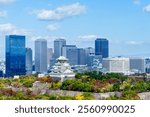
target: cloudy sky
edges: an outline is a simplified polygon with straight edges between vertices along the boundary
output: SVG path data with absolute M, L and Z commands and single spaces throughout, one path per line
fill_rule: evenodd
M 98 37 L 107 38 L 110 42 L 110 56 L 116 56 L 120 55 L 125 56 L 150 56 L 150 0 L 0 0 L 0 59 L 4 58 L 5 54 L 5 35 L 13 34 L 26 35 L 26 46 L 29 47 L 34 48 L 34 40 L 39 38 L 43 38 L 48 40 L 48 46 L 53 48 L 53 40 L 57 38 L 65 38 L 68 44 L 75 44 L 79 47 L 87 47 L 91 46 L 94 47 L 94 40 Z

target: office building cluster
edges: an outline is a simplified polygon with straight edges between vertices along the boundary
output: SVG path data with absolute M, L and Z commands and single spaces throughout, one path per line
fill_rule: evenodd
M 13 77 L 16 75 L 30 75 L 34 73 L 43 74 L 51 73 L 52 72 L 57 71 L 59 70 L 53 69 L 56 65 L 58 69 L 59 67 L 60 61 L 57 59 L 65 57 L 68 62 L 67 65 L 69 64 L 69 70 L 73 70 L 79 72 L 88 71 L 86 70 L 93 71 L 91 70 L 101 71 L 105 73 L 111 72 L 127 74 L 136 73 L 141 73 L 150 72 L 150 59 L 141 58 L 137 58 L 129 57 L 131 58 L 118 57 L 110 58 L 109 55 L 109 42 L 107 39 L 103 38 L 97 38 L 95 41 L 95 48 L 90 47 L 84 48 L 79 48 L 75 45 L 68 45 L 65 39 L 58 39 L 54 40 L 54 48 L 49 48 L 47 42 L 48 44 L 47 40 L 43 39 L 39 39 L 35 40 L 34 47 L 34 53 L 33 53 L 31 48 L 26 47 L 26 38 L 25 36 L 17 35 L 9 35 L 7 36 L 6 37 L 6 52 L 5 61 L 1 62 L 0 66 L 1 66 L 0 72 L 0 76 Z M 2 71 L 5 71 L 5 76 L 4 74 Z

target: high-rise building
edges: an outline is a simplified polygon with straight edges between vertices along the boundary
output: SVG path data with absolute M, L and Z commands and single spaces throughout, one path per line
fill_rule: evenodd
M 50 67 L 51 63 L 50 63 L 52 59 L 53 55 L 53 49 L 52 48 L 48 48 L 47 51 L 47 59 L 48 69 Z
M 93 63 L 88 62 L 91 61 L 92 56 L 96 55 L 95 54 L 95 50 L 93 49 L 95 48 L 89 47 L 84 49 L 85 51 L 85 63 L 89 66 L 93 65 L 91 64 Z
M 54 41 L 54 55 L 55 59 L 56 59 L 61 56 L 62 56 L 62 47 L 66 45 L 66 40 L 64 39 L 57 39 L 55 40 Z
M 104 58 L 102 63 L 103 71 L 106 72 L 121 73 L 126 74 L 126 75 L 130 73 L 130 65 L 129 58 L 118 57 L 116 58 Z
M 38 73 L 47 73 L 47 40 L 43 39 L 37 39 L 35 42 L 35 71 Z
M 108 58 L 109 56 L 109 43 L 107 39 L 101 38 L 97 38 L 95 41 L 95 55 L 102 55 L 102 58 Z
M 87 55 L 92 54 L 96 53 L 95 52 L 94 48 L 90 47 L 86 48 L 85 49 L 85 54 Z
M 31 75 L 32 73 L 32 49 L 30 48 L 26 48 L 26 75 Z
M 15 35 L 10 35 L 6 36 L 6 76 L 8 77 L 12 77 L 16 75 L 25 75 L 26 73 L 26 55 L 25 40 L 25 36 Z
M 62 56 L 66 57 L 69 61 L 70 65 L 78 65 L 78 50 L 76 46 L 74 45 L 66 45 L 62 47 Z
M 78 48 L 78 65 L 85 65 L 86 63 L 85 58 L 86 60 L 85 55 L 85 50 L 82 48 Z
M 130 68 L 131 72 L 140 73 L 145 73 L 146 71 L 146 63 L 145 58 L 130 58 Z

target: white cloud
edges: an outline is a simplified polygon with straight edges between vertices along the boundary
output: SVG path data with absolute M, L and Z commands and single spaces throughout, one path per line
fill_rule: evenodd
M 7 11 L 0 11 L 0 18 L 7 17 Z
M 8 34 L 13 34 L 26 35 L 30 35 L 31 31 L 30 30 L 22 29 L 21 29 L 10 23 L 5 23 L 7 24 L 0 24 L 0 31 L 2 35 L 0 36 L 10 35 Z
M 56 9 L 52 10 L 43 9 L 39 10 L 33 11 L 33 14 L 36 14 L 37 18 L 41 20 L 61 20 L 68 17 L 80 15 L 80 14 L 85 13 L 86 9 L 86 6 L 82 5 L 81 4 L 77 2 L 77 3 L 72 4 L 68 5 L 60 6 L 62 7 L 57 7 Z
M 6 24 L 0 24 L 0 31 L 2 32 L 6 32 L 14 30 L 16 27 L 15 25 L 8 23 Z
M 149 4 L 143 8 L 144 11 L 150 13 L 150 4 Z
M 47 26 L 47 30 L 50 31 L 54 31 L 59 29 L 61 27 L 57 24 L 50 24 Z
M 140 45 L 144 43 L 140 41 L 139 41 L 128 41 L 127 44 L 132 45 Z
M 79 39 L 82 39 L 82 41 L 92 41 L 96 39 L 97 38 L 99 37 L 96 35 L 84 35 L 82 36 L 78 36 Z
M 15 2 L 17 0 L 0 0 L 0 4 L 9 4 Z
M 135 5 L 139 5 L 140 4 L 140 0 L 133 0 L 133 2 Z

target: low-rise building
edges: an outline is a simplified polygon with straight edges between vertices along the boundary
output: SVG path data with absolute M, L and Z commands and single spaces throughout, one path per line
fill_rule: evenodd
M 128 75 L 130 72 L 130 65 L 129 58 L 117 57 L 115 58 L 104 58 L 102 64 L 103 72 L 109 73 L 113 72 L 114 73 L 122 73 L 126 75 Z

